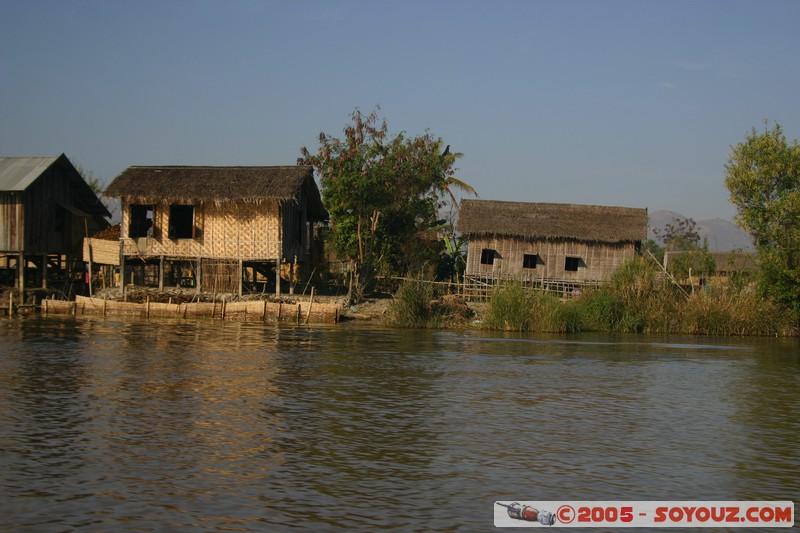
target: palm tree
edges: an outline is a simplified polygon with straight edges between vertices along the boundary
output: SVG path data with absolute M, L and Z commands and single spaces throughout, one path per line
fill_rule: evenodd
M 440 188 L 440 192 L 449 196 L 454 206 L 459 204 L 453 191 L 455 189 L 478 197 L 478 194 L 472 186 L 462 180 L 451 175 L 446 175 Z M 463 156 L 463 153 L 450 153 L 450 145 L 447 145 L 441 156 L 444 162 L 445 173 L 450 173 L 455 160 Z

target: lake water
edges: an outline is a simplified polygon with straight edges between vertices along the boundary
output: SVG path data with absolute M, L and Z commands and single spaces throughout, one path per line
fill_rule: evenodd
M 493 531 L 493 501 L 504 500 L 796 500 L 800 494 L 800 347 L 796 339 L 761 339 L 579 335 L 546 337 L 470 332 L 392 330 L 356 322 L 326 327 L 278 327 L 257 323 L 50 317 L 35 316 L 0 320 L 0 531 L 283 531 L 297 526 L 318 531 Z

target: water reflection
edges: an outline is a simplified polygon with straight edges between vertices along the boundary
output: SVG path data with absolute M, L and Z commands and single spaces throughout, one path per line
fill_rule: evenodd
M 800 402 L 800 360 L 795 340 L 666 338 L 593 336 L 527 338 L 519 335 L 391 330 L 351 324 L 312 328 L 206 321 L 172 321 L 30 318 L 4 321 L 0 336 L 0 524 L 39 531 L 74 529 L 280 529 L 296 526 L 327 530 L 371 530 L 388 527 L 416 530 L 484 530 L 492 526 L 492 501 L 527 499 L 790 499 L 799 493 L 796 413 Z

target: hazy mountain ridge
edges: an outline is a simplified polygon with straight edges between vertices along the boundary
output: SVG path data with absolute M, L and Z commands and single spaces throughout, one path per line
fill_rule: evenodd
M 751 252 L 754 250 L 752 240 L 748 234 L 729 220 L 718 218 L 703 220 L 695 220 L 697 231 L 701 238 L 708 238 L 709 251 L 726 251 L 739 250 Z M 648 238 L 656 240 L 652 228 L 662 229 L 676 218 L 683 219 L 688 218 L 679 213 L 666 210 L 649 212 L 649 219 Z

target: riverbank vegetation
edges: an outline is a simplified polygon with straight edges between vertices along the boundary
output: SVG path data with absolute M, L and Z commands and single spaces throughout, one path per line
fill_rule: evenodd
M 790 336 L 798 334 L 798 315 L 792 309 L 758 294 L 756 284 L 722 278 L 708 283 L 700 289 L 690 293 L 663 278 L 654 262 L 639 257 L 624 265 L 613 277 L 610 283 L 568 299 L 526 290 L 520 283 L 512 282 L 496 287 L 488 303 L 476 317 L 464 311 L 454 312 L 459 297 L 450 296 L 448 305 L 443 304 L 444 299 L 436 297 L 434 285 L 418 280 L 408 281 L 401 285 L 389 310 L 387 324 L 398 327 L 474 327 L 505 331 L 561 333 L 593 332 L 708 335 L 715 336 Z
M 303 146 L 298 163 L 312 165 L 319 175 L 323 202 L 330 216 L 329 243 L 339 258 L 349 263 L 348 299 L 353 303 L 359 303 L 364 296 L 375 288 L 377 277 L 405 276 L 428 265 L 437 265 L 444 254 L 444 245 L 435 233 L 444 223 L 439 214 L 443 207 L 457 205 L 454 189 L 475 195 L 473 188 L 456 177 L 455 161 L 463 154 L 451 151 L 444 141 L 427 131 L 421 135 L 410 136 L 403 132 L 390 134 L 386 119 L 379 117 L 377 108 L 365 116 L 358 108 L 354 111 L 341 139 L 325 133 L 320 134 L 318 148 L 315 153 Z

